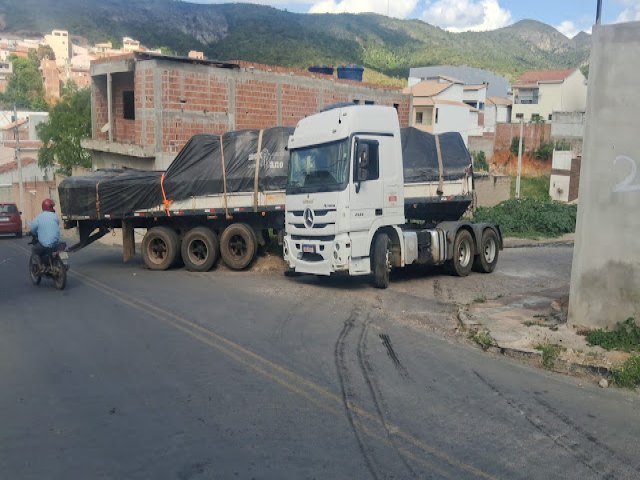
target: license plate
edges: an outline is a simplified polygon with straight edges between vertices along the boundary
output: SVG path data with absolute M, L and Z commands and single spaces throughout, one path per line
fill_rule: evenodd
M 303 253 L 315 253 L 315 245 L 303 244 L 302 249 Z
M 60 252 L 59 255 L 60 259 L 64 261 L 68 260 L 68 253 L 66 252 Z
M 0 222 L 8 222 L 10 219 L 6 217 L 0 217 Z

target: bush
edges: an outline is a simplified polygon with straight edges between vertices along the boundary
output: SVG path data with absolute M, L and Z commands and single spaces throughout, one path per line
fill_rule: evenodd
M 577 205 L 569 205 L 557 202 L 547 201 L 529 198 L 507 200 L 493 207 L 485 208 L 478 208 L 474 215 L 474 222 L 487 222 L 499 224 L 503 235 L 531 238 L 540 237 L 556 237 L 575 231 Z
M 616 349 L 628 352 L 635 351 L 640 351 L 640 326 L 636 325 L 634 318 L 630 317 L 625 322 L 618 322 L 612 331 L 601 329 L 592 330 L 586 336 L 587 342 L 591 345 L 596 345 L 608 350 Z
M 525 177 L 521 177 L 521 185 L 520 198 L 531 198 L 544 201 L 550 201 L 549 191 L 550 181 L 550 175 L 541 175 L 543 176 Z M 512 176 L 511 187 L 511 197 L 515 198 L 515 191 L 517 176 Z
M 541 144 L 539 148 L 534 151 L 534 157 L 539 160 L 547 161 L 551 160 L 553 156 L 553 152 L 555 147 L 553 142 L 548 142 L 550 143 Z
M 485 152 L 483 151 L 472 151 L 471 153 L 473 160 L 473 165 L 475 170 L 480 171 L 489 171 L 489 166 L 487 162 Z
M 510 148 L 510 152 L 515 155 L 518 155 L 519 149 L 519 145 L 520 137 L 513 137 L 512 140 Z M 522 149 L 523 155 L 525 152 L 525 142 L 523 137 Z
M 633 389 L 640 384 L 640 356 L 633 356 L 626 361 L 622 366 L 612 369 L 612 374 L 615 385 L 620 387 Z

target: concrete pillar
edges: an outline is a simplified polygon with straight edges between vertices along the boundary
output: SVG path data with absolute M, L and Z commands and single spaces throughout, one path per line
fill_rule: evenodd
M 631 316 L 640 321 L 640 203 L 640 156 L 639 129 L 640 96 L 637 91 L 640 77 L 640 22 L 627 23 L 594 27 L 591 54 L 584 147 L 581 170 L 578 215 L 571 281 L 569 308 L 569 323 L 594 327 L 610 326 Z

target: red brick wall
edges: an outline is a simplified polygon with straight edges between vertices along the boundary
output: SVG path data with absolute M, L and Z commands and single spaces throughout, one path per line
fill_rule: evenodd
M 549 142 L 551 137 L 551 124 L 524 124 L 523 133 L 524 151 L 530 152 L 538 148 L 541 144 Z M 520 137 L 520 123 L 505 124 L 501 123 L 496 125 L 496 130 L 494 151 L 509 151 L 513 137 Z
M 313 80 L 311 74 L 299 76 L 281 74 L 289 69 L 274 67 L 251 71 L 233 71 L 197 65 L 162 62 L 138 63 L 134 73 L 113 74 L 113 142 L 146 146 L 156 144 L 156 121 L 162 117 L 162 151 L 177 152 L 193 135 L 201 133 L 223 133 L 230 129 L 266 128 L 278 125 L 293 126 L 301 119 L 320 110 L 324 106 L 340 102 L 373 100 L 376 104 L 397 105 L 401 126 L 409 125 L 409 97 L 389 88 L 375 88 L 355 82 Z M 94 138 L 106 140 L 109 135 L 100 133 L 100 128 L 107 123 L 106 75 L 94 76 L 95 112 Z M 135 92 L 136 120 L 123 119 L 122 91 L 131 89 Z M 154 90 L 156 76 L 160 77 L 160 92 Z M 356 89 L 351 86 L 371 88 L 370 91 Z M 161 109 L 158 116 L 154 110 L 158 104 Z
M 139 117 L 137 120 L 125 119 L 124 114 L 123 92 L 128 91 L 134 91 L 134 77 L 132 73 L 119 73 L 112 76 L 113 112 L 112 118 L 113 120 L 113 141 L 117 143 L 128 144 L 140 144 L 139 127 L 136 133 L 136 122 L 140 122 Z
M 92 83 L 94 99 L 93 106 L 93 110 L 95 117 L 95 123 L 93 126 L 93 139 L 108 140 L 108 133 L 102 133 L 101 129 L 108 121 L 107 85 L 106 76 L 93 77 Z
M 261 128 L 276 126 L 278 122 L 277 112 L 278 108 L 277 101 L 277 84 L 272 81 L 247 80 L 249 81 L 237 80 L 236 83 L 235 101 L 236 107 L 236 129 Z
M 173 119 L 164 118 L 162 127 L 163 133 L 163 152 L 177 153 L 187 142 L 193 135 L 204 133 L 216 133 L 220 134 L 227 131 L 227 124 L 215 124 L 206 119 L 171 118 Z

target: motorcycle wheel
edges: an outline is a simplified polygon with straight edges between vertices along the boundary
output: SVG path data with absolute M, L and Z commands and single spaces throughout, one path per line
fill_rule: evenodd
M 39 273 L 39 269 L 38 262 L 36 262 L 33 255 L 32 255 L 29 260 L 29 270 L 30 278 L 33 284 L 35 285 L 39 285 L 41 281 L 41 274 Z
M 61 260 L 57 259 L 55 263 L 53 268 L 54 270 L 53 274 L 55 287 L 60 290 L 62 290 L 66 287 L 67 274 L 65 266 Z

